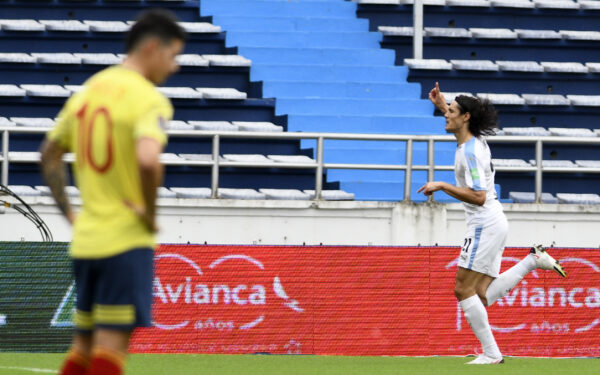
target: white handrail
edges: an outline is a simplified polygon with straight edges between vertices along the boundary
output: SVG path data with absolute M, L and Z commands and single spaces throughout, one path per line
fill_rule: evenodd
M 256 168 L 282 168 L 315 169 L 315 199 L 321 199 L 323 181 L 322 177 L 324 169 L 398 170 L 405 171 L 405 181 L 404 201 L 410 201 L 410 185 L 413 171 L 428 171 L 428 180 L 432 180 L 435 171 L 453 171 L 454 165 L 434 165 L 435 142 L 456 142 L 455 137 L 450 135 L 406 135 L 376 134 L 293 132 L 277 133 L 267 132 L 185 131 L 173 130 L 167 131 L 167 135 L 185 138 L 212 138 L 212 161 L 171 160 L 163 161 L 164 165 L 182 165 L 211 167 L 211 191 L 213 199 L 218 196 L 220 167 Z M 241 162 L 219 161 L 220 143 L 223 138 L 274 139 L 313 139 L 317 141 L 316 158 L 315 163 Z M 406 141 L 406 164 L 370 164 L 324 163 L 324 140 Z M 505 172 L 534 172 L 536 201 L 541 203 L 542 181 L 543 173 L 600 173 L 600 168 L 581 167 L 571 168 L 542 166 L 542 152 L 544 143 L 561 144 L 600 144 L 600 137 L 521 136 L 492 136 L 487 138 L 488 143 L 531 143 L 535 145 L 536 165 L 523 167 L 495 167 L 496 171 Z M 9 152 L 9 134 L 43 134 L 47 132 L 47 128 L 0 127 L 2 134 L 2 185 L 8 185 L 8 177 L 9 163 L 31 163 L 31 158 L 11 158 Z M 414 142 L 426 142 L 428 149 L 427 165 L 413 165 L 412 160 L 412 151 Z M 69 163 L 74 162 L 70 158 Z

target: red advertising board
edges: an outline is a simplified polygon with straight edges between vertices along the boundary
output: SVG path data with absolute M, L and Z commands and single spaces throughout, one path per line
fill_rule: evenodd
M 206 353 L 289 353 L 345 355 L 464 355 L 479 352 L 479 346 L 457 304 L 453 291 L 459 247 L 318 247 L 161 245 L 157 252 L 154 285 L 154 327 L 136 331 L 131 344 L 131 352 Z M 488 308 L 490 322 L 501 350 L 505 355 L 528 356 L 600 356 L 600 251 L 592 249 L 552 249 L 552 253 L 565 267 L 569 277 L 563 279 L 553 272 L 535 270 L 507 295 Z M 526 255 L 528 249 L 505 249 L 503 271 Z

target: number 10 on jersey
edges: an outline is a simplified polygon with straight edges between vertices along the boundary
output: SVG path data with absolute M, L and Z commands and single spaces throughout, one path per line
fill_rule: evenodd
M 78 151 L 77 153 L 79 168 L 84 168 L 89 167 L 98 173 L 103 174 L 109 170 L 113 162 L 113 123 L 109 112 L 107 108 L 102 105 L 90 111 L 88 103 L 85 103 L 77 113 L 77 117 L 79 121 L 78 128 Z M 99 157 L 97 147 L 101 147 L 105 150 L 103 158 Z M 104 129 L 100 128 L 101 124 L 104 124 Z

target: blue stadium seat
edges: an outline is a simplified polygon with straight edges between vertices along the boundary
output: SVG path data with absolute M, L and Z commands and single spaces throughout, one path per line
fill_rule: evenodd
M 509 197 L 516 203 L 535 203 L 535 193 L 531 192 L 510 192 Z M 542 203 L 548 203 L 552 204 L 554 203 L 558 203 L 558 199 L 550 193 L 542 193 Z
M 489 99 L 499 108 L 502 134 L 538 134 L 546 136 L 594 136 L 600 133 L 596 124 L 600 110 L 598 75 L 600 64 L 597 4 L 589 1 L 507 0 L 425 0 L 425 55 L 429 60 L 412 61 L 412 0 L 334 0 L 290 1 L 268 0 L 212 0 L 194 1 L 35 1 L 13 0 L 0 3 L 0 114 L 8 126 L 49 125 L 65 98 L 78 90 L 89 75 L 122 59 L 122 37 L 139 11 L 159 4 L 176 12 L 190 36 L 185 55 L 178 58 L 183 69 L 161 89 L 176 106 L 176 118 L 170 129 L 189 130 L 341 132 L 396 134 L 444 134 L 442 117 L 437 117 L 425 96 L 435 81 L 440 81 L 448 99 L 465 92 Z M 314 164 L 315 141 L 223 139 L 220 152 L 224 163 L 220 183 L 225 189 L 219 198 L 258 199 L 268 198 L 311 199 L 314 186 L 314 169 L 283 169 L 284 163 L 301 160 Z M 178 193 L 198 197 L 209 196 L 211 147 L 209 138 L 186 139 L 174 136 L 162 158 L 168 166 L 166 187 L 192 188 Z M 325 175 L 324 199 L 341 199 L 398 200 L 404 198 L 404 171 L 330 170 Z M 325 141 L 324 162 L 399 164 L 406 163 L 406 142 L 352 141 Z M 570 168 L 584 169 L 600 158 L 598 147 L 551 144 L 545 145 L 542 158 L 547 165 L 568 160 Z M 595 175 L 545 173 L 544 190 L 554 194 L 565 191 L 581 193 L 598 182 Z M 534 158 L 532 145 L 492 144 L 493 156 L 509 164 Z M 510 192 L 532 191 L 533 174 L 497 173 L 504 201 Z M 21 135 L 11 139 L 11 151 L 34 161 L 41 136 Z M 11 183 L 34 186 L 38 183 L 37 166 L 17 162 L 11 165 Z M 435 164 L 452 165 L 456 145 L 447 142 L 436 144 Z M 426 197 L 415 192 L 427 179 L 427 172 L 417 171 L 412 173 L 411 199 L 425 202 Z M 426 144 L 415 142 L 412 156 L 415 164 L 427 163 Z M 234 165 L 256 159 L 274 168 L 243 169 Z M 453 173 L 436 171 L 436 179 L 454 182 Z M 435 198 L 446 203 L 457 201 L 439 192 Z M 32 14 L 43 14 L 43 19 L 32 19 Z M 333 193 L 340 188 L 349 194 Z M 267 193 L 258 189 L 276 189 Z
M 490 2 L 475 0 L 446 0 L 444 4 L 425 2 L 424 61 L 406 58 L 412 55 L 412 8 L 407 1 L 390 2 L 371 1 L 359 1 L 357 15 L 370 21 L 370 31 L 378 30 L 383 34 L 382 47 L 396 51 L 396 64 L 409 67 L 408 82 L 421 83 L 421 97 L 426 98 L 430 89 L 438 81 L 449 97 L 462 93 L 472 93 L 481 98 L 488 98 L 499 110 L 500 133 L 508 135 L 577 136 L 597 136 L 600 99 L 598 67 L 595 63 L 600 57 L 597 53 L 600 34 L 597 27 L 600 16 L 597 2 L 552 1 L 494 0 Z M 544 189 L 552 193 L 567 191 L 586 193 L 594 191 L 590 186 L 598 183 L 597 175 L 584 173 L 562 175 L 554 173 L 544 173 Z M 576 160 L 581 154 L 592 160 L 600 160 L 600 153 L 595 146 L 555 144 L 547 143 L 543 150 L 543 160 Z M 534 149 L 531 145 L 498 143 L 490 145 L 495 158 L 528 160 L 534 158 Z M 533 174 L 501 172 L 495 177 L 503 186 L 504 195 L 512 191 L 532 191 Z
M 85 1 L 73 1 L 14 0 L 1 3 L 2 9 L 2 18 L 9 19 L 24 19 L 31 18 L 33 14 L 43 14 L 44 19 L 71 20 L 115 20 L 126 21 L 135 19 L 141 10 L 147 9 L 159 6 L 173 11 L 180 21 L 188 22 L 207 21 L 198 17 L 198 1 L 153 1 L 103 1 L 99 0 Z
M 175 104 L 176 121 L 169 123 L 171 129 L 186 130 L 207 130 L 207 124 L 228 124 L 231 129 L 249 131 L 283 131 L 286 127 L 286 119 L 276 115 L 274 99 L 262 99 L 261 85 L 249 81 L 251 61 L 239 55 L 225 45 L 225 36 L 220 27 L 211 23 L 209 18 L 199 16 L 198 1 L 133 2 L 85 1 L 70 2 L 64 1 L 14 1 L 0 3 L 0 66 L 0 113 L 4 119 L 3 124 L 14 126 L 51 126 L 58 111 L 68 96 L 81 89 L 81 84 L 91 75 L 109 65 L 117 63 L 123 58 L 123 34 L 140 11 L 158 5 L 169 8 L 176 13 L 189 36 L 185 55 L 177 58 L 182 66 L 180 73 L 171 78 L 162 90 Z M 183 161 L 200 159 L 192 155 L 210 154 L 212 146 L 208 138 L 180 138 L 172 136 L 167 149 L 160 158 L 168 165 L 165 184 L 171 186 L 196 188 L 210 186 L 210 168 L 191 165 L 175 166 Z M 285 163 L 273 161 L 274 169 L 245 169 L 230 167 L 222 169 L 221 186 L 227 188 L 314 189 L 314 170 L 281 168 Z M 10 146 L 11 152 L 20 153 L 18 158 L 30 160 L 30 164 L 16 162 L 10 164 L 10 183 L 34 186 L 41 182 L 36 161 L 41 135 L 12 135 Z M 222 139 L 221 154 L 247 154 L 256 153 L 279 156 L 306 156 L 311 150 L 301 150 L 298 140 L 264 140 Z M 324 189 L 337 189 L 337 183 L 326 183 Z M 43 19 L 30 19 L 35 14 L 43 15 Z
M 424 22 L 426 27 L 508 28 L 513 29 L 536 29 L 577 30 L 581 31 L 596 30 L 600 14 L 593 7 L 595 2 L 585 2 L 592 7 L 583 7 L 579 9 L 552 9 L 540 7 L 536 8 L 533 2 L 517 0 L 493 0 L 484 6 L 479 7 L 467 6 L 425 6 L 424 12 L 426 16 Z M 378 26 L 412 26 L 412 5 L 399 4 L 395 5 L 367 4 L 358 4 L 357 17 L 369 19 L 371 31 L 376 31 Z

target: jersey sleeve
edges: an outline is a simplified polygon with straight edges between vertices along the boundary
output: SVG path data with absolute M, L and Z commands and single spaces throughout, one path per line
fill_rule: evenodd
M 167 142 L 167 137 L 165 131 L 168 121 L 172 120 L 173 112 L 172 104 L 166 99 L 162 98 L 155 101 L 153 105 L 148 108 L 137 120 L 134 125 L 134 136 L 135 140 L 145 137 L 151 138 L 157 140 L 163 147 Z
M 72 151 L 72 130 L 77 120 L 76 119 L 71 108 L 73 105 L 73 101 L 69 100 L 57 116 L 59 120 L 54 127 L 47 133 L 46 138 L 51 141 L 55 142 L 67 151 Z
M 483 183 L 482 179 L 484 175 L 484 169 L 480 159 L 477 156 L 475 150 L 475 142 L 469 142 L 465 150 L 465 155 L 466 167 L 464 170 L 465 176 L 464 176 L 467 186 L 476 191 L 481 191 L 486 189 Z

